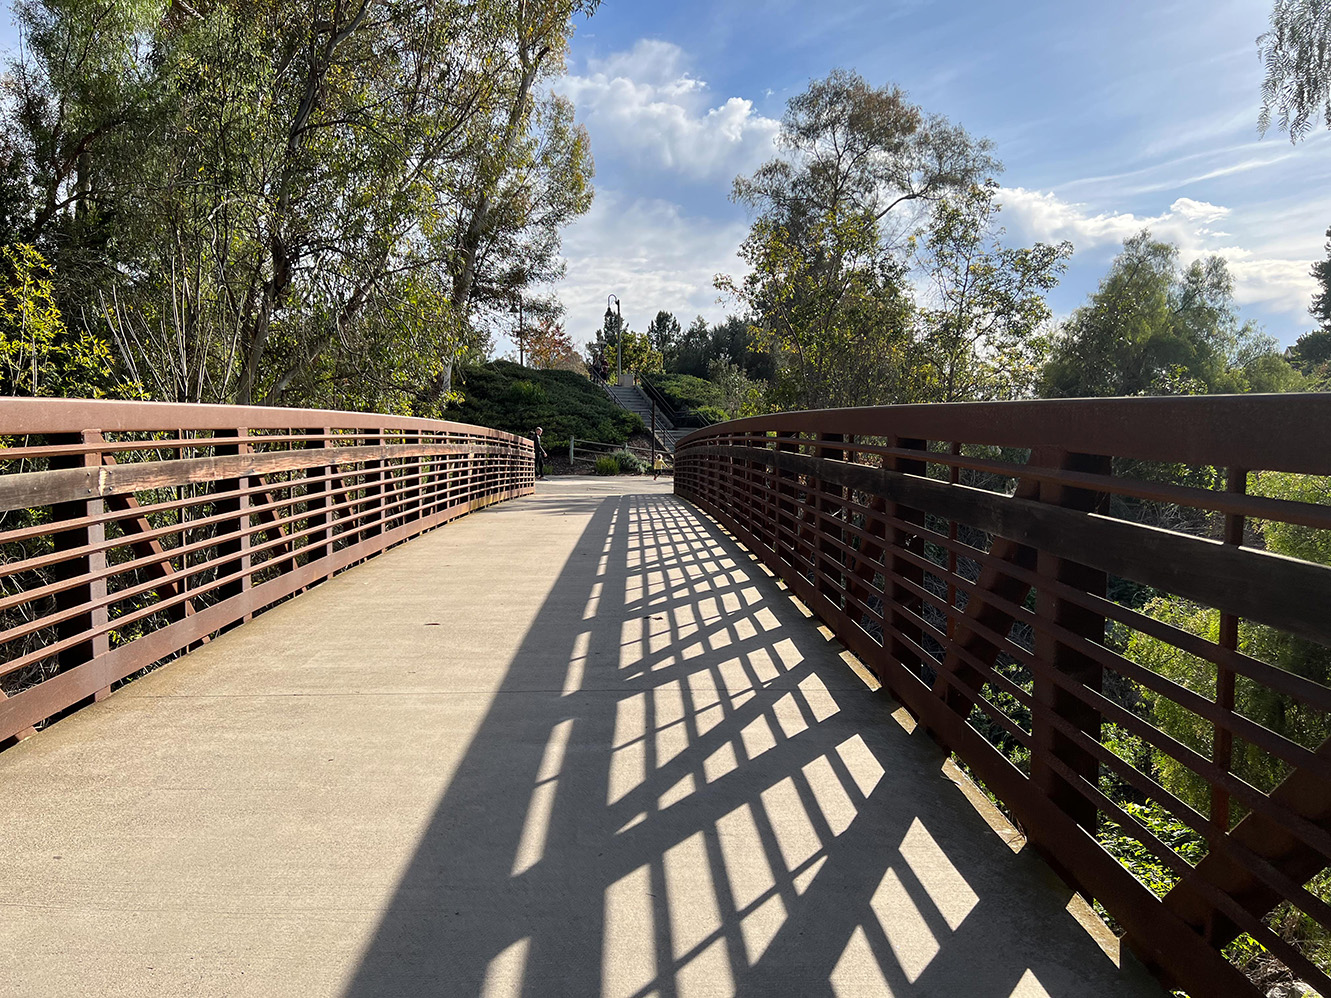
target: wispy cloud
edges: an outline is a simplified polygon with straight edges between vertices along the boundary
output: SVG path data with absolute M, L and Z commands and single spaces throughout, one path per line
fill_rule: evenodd
M 1067 201 L 1054 193 L 1017 188 L 1002 188 L 1003 220 L 1008 229 L 1021 238 L 1048 241 L 1069 239 L 1079 251 L 1110 250 L 1142 229 L 1150 229 L 1154 237 L 1175 243 L 1185 261 L 1208 255 L 1225 257 L 1235 281 L 1235 300 L 1241 305 L 1258 304 L 1271 310 L 1297 316 L 1304 314 L 1316 285 L 1309 272 L 1316 250 L 1308 244 L 1305 257 L 1300 251 L 1306 243 L 1302 240 L 1293 245 L 1262 231 L 1261 223 L 1254 225 L 1250 215 L 1262 213 L 1260 207 L 1236 211 L 1228 207 L 1187 197 L 1176 198 L 1167 208 L 1155 214 L 1096 211 L 1082 203 Z M 1223 220 L 1224 229 L 1214 227 Z

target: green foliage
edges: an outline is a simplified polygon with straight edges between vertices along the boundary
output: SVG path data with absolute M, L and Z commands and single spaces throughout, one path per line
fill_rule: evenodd
M 1052 314 L 1043 296 L 1056 285 L 1073 250 L 1069 242 L 1018 249 L 1002 247 L 996 239 L 996 184 L 988 183 L 937 204 L 928 231 L 916 247 L 920 268 L 928 276 L 926 298 L 917 312 L 911 400 L 949 402 L 967 400 L 1006 399 L 1029 394 L 1044 358 L 1046 339 L 1038 333 Z
M 547 397 L 545 390 L 540 384 L 529 380 L 514 380 L 510 385 L 506 393 L 506 400 L 516 406 L 533 406 L 545 401 Z
M 1107 819 L 1101 825 L 1098 835 L 1101 845 L 1157 896 L 1163 898 L 1180 878 L 1135 838 L 1114 822 Z M 1128 802 L 1121 805 L 1124 811 L 1145 826 L 1156 838 L 1179 854 L 1181 858 L 1194 865 L 1204 857 L 1208 848 L 1205 838 L 1184 823 L 1177 820 L 1157 802 L 1142 804 Z
M 648 326 L 646 334 L 651 348 L 662 356 L 665 365 L 669 366 L 677 351 L 682 332 L 680 323 L 672 313 L 661 309 Z
M 711 423 L 723 422 L 730 418 L 726 410 L 716 406 L 706 405 L 695 407 L 699 416 Z
M 1259 53 L 1265 67 L 1258 127 L 1264 132 L 1268 129 L 1274 112 L 1282 132 L 1287 132 L 1293 143 L 1311 131 L 1313 117 L 1320 115 L 1331 129 L 1331 9 L 1324 0 L 1274 0 L 1271 16 L 1271 29 L 1257 38 Z
M 480 339 L 477 319 L 501 308 L 521 289 L 560 277 L 559 228 L 590 207 L 592 166 L 586 133 L 574 122 L 572 104 L 545 85 L 561 71 L 574 16 L 594 11 L 598 0 L 485 1 L 462 5 L 409 0 L 385 6 L 333 5 L 316 17 L 301 3 L 172 5 L 128 0 L 83 5 L 62 0 L 23 0 L 15 9 L 23 42 L 2 111 L 6 171 L 21 165 L 23 184 L 0 184 L 0 231 L 17 231 L 45 252 L 55 270 L 54 299 L 64 316 L 103 336 L 108 328 L 125 363 L 156 397 L 183 400 L 319 404 L 435 412 L 449 390 L 452 362 Z M 26 185 L 30 198 L 9 197 Z
M 595 473 L 599 476 L 605 476 L 616 475 L 621 472 L 621 466 L 619 461 L 614 456 L 604 455 L 596 459 L 594 467 Z
M 1095 294 L 1063 324 L 1041 376 L 1040 392 L 1047 397 L 1113 396 L 1205 392 L 1287 391 L 1302 386 L 1302 379 L 1277 352 L 1275 342 L 1250 323 L 1241 323 L 1233 302 L 1233 283 L 1223 258 L 1211 257 L 1181 269 L 1176 246 L 1152 240 L 1148 230 L 1128 239 Z
M 1319 530 L 1288 523 L 1272 521 L 1258 521 L 1257 525 L 1269 549 L 1281 554 L 1331 566 L 1331 531 Z M 1251 491 L 1255 494 L 1277 499 L 1331 506 L 1331 478 L 1274 472 L 1262 472 L 1256 476 Z
M 640 474 L 649 468 L 647 463 L 631 452 L 625 449 L 613 453 L 610 457 L 617 463 L 620 473 L 625 474 Z
M 1319 325 L 1320 330 L 1331 336 L 1331 228 L 1325 234 L 1330 238 L 1325 247 L 1327 254 L 1326 258 L 1313 264 L 1311 274 L 1319 285 L 1319 289 L 1314 295 L 1309 311 Z M 1326 346 L 1323 339 L 1320 353 L 1317 359 L 1323 362 L 1331 360 L 1331 346 Z
M 668 400 L 672 408 L 678 411 L 698 409 L 704 406 L 720 406 L 722 402 L 722 394 L 719 386 L 703 378 L 687 374 L 673 373 L 665 373 L 652 376 L 651 382 Z
M 734 419 L 744 415 L 754 415 L 765 411 L 765 385 L 749 378 L 743 368 L 725 356 L 713 360 L 709 368 L 709 378 L 719 391 L 720 401 L 716 407 L 722 411 L 725 419 Z
M 1331 735 L 1331 722 L 1323 713 L 1241 675 L 1236 678 L 1236 708 L 1241 714 L 1305 746 L 1315 748 Z M 1331 649 L 1269 626 L 1240 621 L 1239 649 L 1249 656 L 1325 685 L 1331 678 Z M 1204 697 L 1215 699 L 1216 666 L 1151 636 L 1134 631 L 1128 643 L 1128 656 Z M 1254 524 L 1272 553 L 1331 565 L 1331 532 L 1281 522 L 1259 521 Z M 1174 596 L 1159 596 L 1146 603 L 1145 613 L 1213 642 L 1219 639 L 1220 613 Z M 1213 725 L 1163 696 L 1149 695 L 1154 720 L 1165 732 L 1209 757 Z M 1322 477 L 1266 472 L 1255 476 L 1254 494 L 1291 501 L 1325 503 L 1331 500 L 1331 485 Z M 1267 792 L 1287 773 L 1288 765 L 1241 739 L 1234 740 L 1234 772 Z M 1209 805 L 1209 793 L 1203 780 L 1178 761 L 1158 751 L 1155 762 L 1163 784 L 1205 814 Z
M 50 269 L 41 254 L 29 244 L 0 247 L 0 395 L 141 398 L 139 387 L 119 377 L 111 350 L 103 339 L 85 330 L 68 330 L 57 305 Z
M 817 408 L 891 401 L 902 396 L 902 371 L 910 348 L 909 323 L 911 308 L 906 268 L 897 245 L 916 219 L 911 210 L 971 189 L 997 168 L 986 141 L 978 141 L 940 117 L 928 117 L 893 86 L 873 87 L 855 73 L 838 70 L 789 101 L 778 139 L 786 154 L 763 165 L 752 177 L 736 179 L 732 197 L 755 214 L 754 221 L 740 254 L 751 270 L 741 281 L 719 278 L 717 287 L 743 303 L 762 339 L 781 359 L 772 401 L 779 407 Z
M 711 363 L 724 357 L 739 365 L 750 378 L 769 382 L 773 379 L 776 369 L 775 357 L 767 345 L 768 337 L 753 327 L 747 319 L 730 314 L 724 321 L 710 325 L 702 316 L 697 316 L 687 329 L 678 335 L 673 350 L 666 356 L 666 368 L 668 372 L 707 378 Z
M 1312 331 L 1299 337 L 1286 353 L 1286 358 L 1295 369 L 1306 376 L 1320 383 L 1324 383 L 1331 379 L 1331 327 Z
M 462 399 L 447 408 L 446 418 L 495 428 L 528 436 L 537 425 L 542 426 L 548 440 L 566 440 L 570 437 L 609 443 L 624 443 L 633 434 L 643 432 L 642 420 L 618 407 L 584 376 L 565 370 L 535 370 L 505 361 L 494 362 L 466 369 L 462 377 Z
M 1331 725 L 1322 713 L 1277 693 L 1260 683 L 1239 675 L 1236 679 L 1235 701 L 1237 712 L 1305 746 L 1315 747 L 1331 733 Z M 1240 626 L 1239 647 L 1246 654 L 1325 685 L 1331 676 L 1331 650 L 1266 626 L 1243 621 Z M 1154 637 L 1135 631 L 1128 642 L 1128 657 L 1207 699 L 1215 699 L 1216 666 Z M 1168 734 L 1206 757 L 1211 754 L 1212 723 L 1162 695 L 1146 694 L 1155 723 Z M 1213 642 L 1219 639 L 1220 612 L 1173 597 L 1156 597 L 1143 608 L 1146 614 Z M 1154 764 L 1162 784 L 1202 813 L 1209 812 L 1209 789 L 1205 780 L 1181 762 L 1161 751 L 1154 752 Z M 1235 739 L 1233 769 L 1238 776 L 1267 792 L 1288 773 L 1288 765 L 1248 742 Z
M 1318 283 L 1318 291 L 1314 294 L 1309 311 L 1318 324 L 1318 328 L 1299 337 L 1285 353 L 1289 363 L 1308 379 L 1316 390 L 1325 390 L 1331 386 L 1331 240 L 1326 245 L 1327 258 L 1312 264 L 1311 275 Z M 1325 233 L 1331 238 L 1331 228 Z
M 623 351 L 622 370 L 626 373 L 658 373 L 664 370 L 662 355 L 654 348 L 647 335 L 633 330 L 625 323 L 621 335 L 618 327 L 619 315 L 607 312 L 601 328 L 597 330 L 595 337 L 585 345 L 588 366 L 598 365 L 601 358 L 606 360 L 612 381 L 615 375 L 621 342 Z

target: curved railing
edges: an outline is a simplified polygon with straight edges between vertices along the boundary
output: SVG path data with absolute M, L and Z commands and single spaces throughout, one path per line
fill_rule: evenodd
M 789 413 L 719 424 L 686 436 L 676 453 L 676 491 L 718 519 L 789 585 L 937 739 L 958 755 L 1068 882 L 1103 905 L 1135 949 L 1165 980 L 1197 997 L 1261 993 L 1230 959 L 1278 960 L 1294 976 L 1331 995 L 1331 981 L 1312 954 L 1331 937 L 1324 871 L 1331 861 L 1331 569 L 1331 454 L 1331 395 L 1053 401 L 896 407 Z
M 33 732 L 35 726 L 110 692 L 115 685 L 367 557 L 472 510 L 533 490 L 533 450 L 531 441 L 483 427 L 408 417 L 298 409 L 43 399 L 1 399 L 0 409 L 0 712 L 0 747 Z

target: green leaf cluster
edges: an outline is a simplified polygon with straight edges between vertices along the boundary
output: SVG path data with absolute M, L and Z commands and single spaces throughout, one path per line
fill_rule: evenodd
M 495 428 L 522 435 L 530 435 L 536 426 L 542 426 L 548 450 L 572 437 L 582 440 L 618 444 L 643 431 L 642 421 L 635 415 L 622 410 L 584 376 L 565 370 L 535 370 L 505 361 L 495 361 L 487 364 L 466 368 L 461 375 L 461 400 L 447 407 L 446 418 Z
M 1046 397 L 1071 397 L 1291 391 L 1304 387 L 1304 380 L 1277 351 L 1275 341 L 1250 322 L 1241 322 L 1233 300 L 1233 281 L 1223 257 L 1212 256 L 1181 267 L 1177 247 L 1154 239 L 1145 230 L 1128 239 L 1095 294 L 1065 322 L 1054 340 L 1040 379 L 1040 393 Z
M 52 264 L 52 298 L 65 318 L 113 345 L 118 362 L 155 397 L 185 401 L 294 403 L 435 413 L 449 393 L 453 365 L 484 342 L 484 327 L 522 290 L 560 276 L 559 229 L 590 207 L 592 166 L 586 132 L 574 122 L 572 105 L 545 86 L 561 69 L 575 17 L 593 12 L 598 0 L 353 3 L 171 3 L 166 0 L 21 0 L 15 7 L 25 58 L 11 62 L 3 118 L 6 174 L 0 177 L 0 240 L 33 243 Z
M 50 269 L 41 254 L 29 244 L 0 246 L 0 396 L 53 396 L 137 398 L 141 395 L 137 385 L 125 381 L 118 372 L 108 342 L 85 329 L 68 330 L 58 306 Z

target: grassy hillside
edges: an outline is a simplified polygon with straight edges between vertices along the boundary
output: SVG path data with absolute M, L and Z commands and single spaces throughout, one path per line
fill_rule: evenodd
M 669 399 L 676 410 L 696 409 L 707 406 L 720 408 L 724 403 L 720 386 L 704 379 L 685 374 L 651 374 L 652 383 Z
M 464 394 L 464 402 L 449 407 L 445 415 L 448 419 L 491 427 L 528 436 L 536 426 L 543 426 L 547 449 L 556 441 L 567 441 L 571 435 L 583 440 L 622 444 L 632 435 L 643 431 L 641 419 L 619 408 L 585 377 L 571 371 L 530 369 L 507 361 L 495 361 L 479 367 L 468 368 L 460 372 L 454 386 Z

